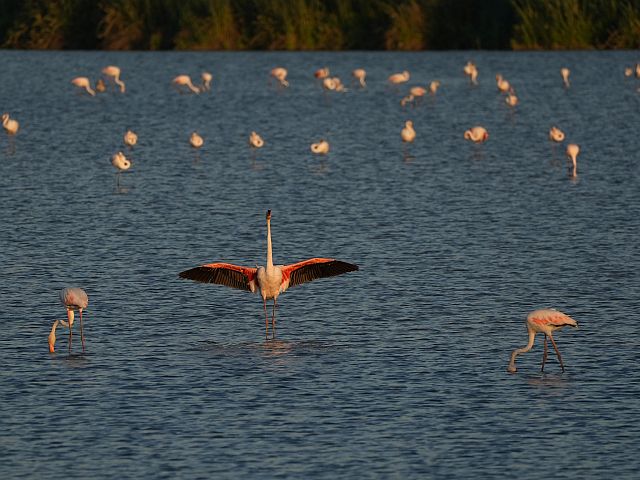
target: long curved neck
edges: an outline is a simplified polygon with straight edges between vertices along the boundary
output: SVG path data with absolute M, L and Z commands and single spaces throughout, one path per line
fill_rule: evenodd
M 267 219 L 267 269 L 271 270 L 273 267 L 272 249 L 271 228 L 270 223 L 270 219 Z
M 514 350 L 511 355 L 509 366 L 509 368 L 515 371 L 515 361 L 517 356 L 523 353 L 530 351 L 533 348 L 536 332 L 530 329 L 528 331 L 529 336 L 527 345 L 525 347 Z

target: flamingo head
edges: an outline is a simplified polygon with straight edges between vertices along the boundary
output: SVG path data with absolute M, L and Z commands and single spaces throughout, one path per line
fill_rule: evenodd
M 271 210 L 268 210 L 266 214 L 266 220 L 268 220 L 268 222 L 271 218 Z

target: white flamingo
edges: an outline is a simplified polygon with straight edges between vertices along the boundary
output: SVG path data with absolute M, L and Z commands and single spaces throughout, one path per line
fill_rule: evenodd
M 568 68 L 564 67 L 565 68 L 561 68 L 561 74 L 565 88 L 569 88 L 570 86 L 569 75 L 570 77 L 570 71 Z
M 271 209 L 266 212 L 267 234 L 267 252 L 266 267 L 247 267 L 224 263 L 215 263 L 207 264 L 181 272 L 178 277 L 205 283 L 214 283 L 255 293 L 258 289 L 263 300 L 265 319 L 266 338 L 269 339 L 269 320 L 267 310 L 267 300 L 273 299 L 273 306 L 271 322 L 272 338 L 275 338 L 276 324 L 276 305 L 278 296 L 289 288 L 321 278 L 334 276 L 357 270 L 359 266 L 331 258 L 313 258 L 303 261 L 287 265 L 274 265 L 272 253 L 271 224 Z
M 543 372 L 548 352 L 547 338 L 550 340 L 556 352 L 562 370 L 564 373 L 564 367 L 561 355 L 553 338 L 552 333 L 566 326 L 577 328 L 578 326 L 577 322 L 567 315 L 554 309 L 543 309 L 533 311 L 527 316 L 526 323 L 528 334 L 528 343 L 525 347 L 517 349 L 512 352 L 507 370 L 511 373 L 515 373 L 517 370 L 515 363 L 517 356 L 531 350 L 534 344 L 536 333 L 544 333 L 544 348 L 541 371 Z

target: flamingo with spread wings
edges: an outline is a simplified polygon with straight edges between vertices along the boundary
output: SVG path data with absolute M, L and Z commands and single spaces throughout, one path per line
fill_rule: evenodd
M 331 258 L 313 258 L 303 261 L 287 265 L 273 265 L 270 221 L 271 217 L 271 209 L 266 213 L 267 231 L 267 265 L 254 268 L 234 265 L 227 263 L 215 263 L 207 264 L 181 272 L 178 277 L 205 283 L 214 283 L 254 293 L 259 290 L 263 300 L 265 319 L 266 338 L 269 339 L 269 319 L 267 311 L 267 300 L 273 299 L 273 306 L 271 322 L 272 338 L 275 338 L 276 319 L 275 321 L 276 305 L 278 296 L 289 288 L 320 278 L 334 276 L 349 272 L 358 270 L 359 266 Z

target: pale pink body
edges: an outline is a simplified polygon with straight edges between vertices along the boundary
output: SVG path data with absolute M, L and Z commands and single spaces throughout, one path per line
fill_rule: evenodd
M 11 119 L 9 113 L 4 113 L 2 116 L 2 123 L 3 127 L 8 135 L 16 135 L 19 129 L 19 122 L 14 119 Z
M 552 126 L 549 132 L 549 137 L 552 141 L 557 142 L 562 142 L 565 138 L 565 134 L 558 128 L 554 126 Z
M 411 120 L 407 120 L 405 123 L 405 127 L 402 129 L 401 134 L 402 141 L 405 142 L 409 143 L 413 142 L 416 136 L 416 133 L 413 127 L 413 124 Z
M 95 96 L 95 91 L 91 88 L 90 81 L 87 77 L 77 77 L 73 79 L 72 79 L 71 83 L 77 87 L 85 89 L 91 96 Z
M 189 75 L 179 75 L 172 80 L 172 84 L 178 89 L 178 91 L 182 93 L 183 91 L 180 87 L 187 87 L 189 91 L 198 94 L 200 93 L 200 88 L 195 86 L 192 81 Z
M 572 176 L 576 177 L 577 173 L 577 157 L 580 151 L 580 147 L 576 144 L 569 144 L 566 149 L 566 153 L 567 157 L 571 160 L 572 164 Z
M 120 79 L 120 75 L 121 71 L 119 67 L 115 66 L 108 66 L 102 69 L 102 73 L 112 78 L 115 83 L 119 86 L 121 94 L 125 92 L 125 83 Z
M 290 86 L 286 78 L 288 74 L 287 70 L 285 68 L 281 67 L 277 67 L 275 68 L 274 68 L 270 71 L 270 75 L 278 80 L 282 86 L 286 87 Z
M 313 153 L 316 154 L 326 155 L 329 151 L 330 149 L 330 145 L 328 141 L 324 140 L 320 140 L 319 142 L 311 144 L 310 148 Z
M 509 91 L 510 89 L 510 85 L 508 81 L 507 80 L 503 78 L 501 74 L 497 74 L 496 77 L 496 81 L 498 89 L 500 92 L 505 93 Z
M 352 75 L 355 79 L 359 81 L 359 82 L 362 88 L 366 87 L 366 72 L 363 68 L 360 68 L 353 70 Z
M 570 70 L 567 68 L 562 68 L 561 70 L 561 74 L 565 88 L 569 88 L 570 84 L 569 78 L 570 74 Z
M 480 143 L 484 142 L 489 138 L 489 134 L 485 128 L 481 126 L 476 126 L 464 132 L 464 138 L 472 141 L 475 143 Z
M 392 74 L 392 75 L 388 77 L 388 82 L 395 85 L 395 84 L 399 84 L 407 82 L 410 78 L 410 73 L 406 70 L 401 73 Z

